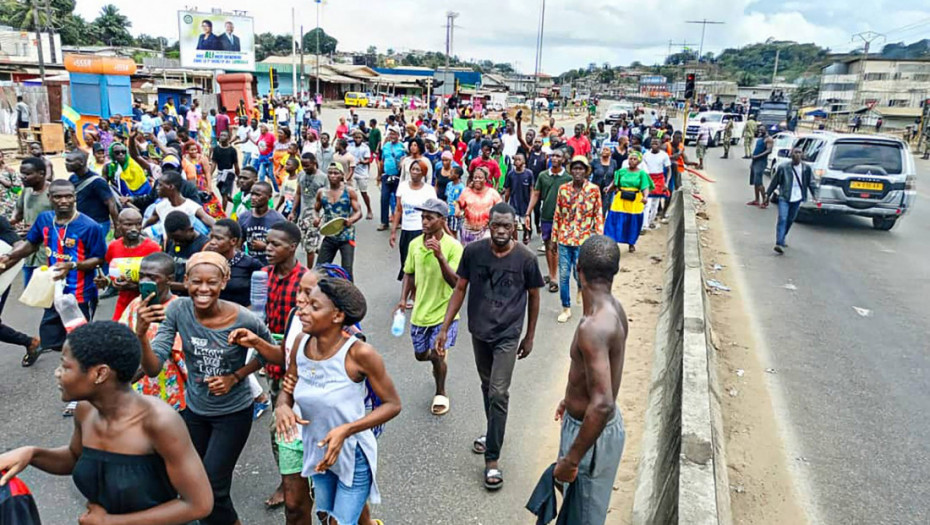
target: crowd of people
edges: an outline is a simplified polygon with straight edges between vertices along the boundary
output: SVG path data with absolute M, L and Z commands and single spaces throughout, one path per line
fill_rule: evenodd
M 449 413 L 446 354 L 457 343 L 459 312 L 468 297 L 468 325 L 485 408 L 486 428 L 471 445 L 485 460 L 483 485 L 493 492 L 505 483 L 500 463 L 514 363 L 533 352 L 542 288 L 561 295 L 560 324 L 573 317 L 570 279 L 574 278 L 583 313 L 572 347 L 568 389 L 556 416 L 563 424 L 562 447 L 550 478 L 584 488 L 591 523 L 603 522 L 623 446 L 623 421 L 615 405 L 627 329 L 625 314 L 610 292 L 623 243 L 634 253 L 638 236 L 661 226 L 669 197 L 687 164 L 681 135 L 662 118 L 647 126 L 639 117 L 609 127 L 590 116 L 568 133 L 553 120 L 524 134 L 521 111 L 480 127 L 451 105 L 414 116 L 395 109 L 383 123 L 348 112 L 330 134 L 318 119 L 319 101 L 310 97 L 264 100 L 250 108 L 204 112 L 197 101 L 134 110 L 134 118 L 105 120 L 65 157 L 68 177 L 53 179 L 48 161 L 37 154 L 21 161 L 22 188 L 8 220 L 0 216 L 0 236 L 14 248 L 0 259 L 0 271 L 22 267 L 26 289 L 39 288 L 47 271 L 58 284 L 34 337 L 0 324 L 0 340 L 25 347 L 22 365 L 29 368 L 47 350 L 62 353 L 55 375 L 76 426 L 70 445 L 59 449 L 28 447 L 0 455 L 1 486 L 29 464 L 50 473 L 71 475 L 89 504 L 81 523 L 101 523 L 108 515 L 129 514 L 136 523 L 239 523 L 230 492 L 235 467 L 254 421 L 271 407 L 276 421 L 268 439 L 282 478 L 265 504 L 285 507 L 287 523 L 310 523 L 314 507 L 323 524 L 375 524 L 368 503 L 379 504 L 377 436 L 401 410 L 401 400 L 377 348 L 367 342 L 361 324 L 367 313 L 366 297 L 356 284 L 357 223 L 377 217 L 368 191 L 379 191 L 378 230 L 399 254 L 397 315 L 408 316 L 415 361 L 430 362 L 436 389 L 429 411 L 437 417 Z M 93 321 L 101 294 L 117 295 L 112 321 Z M 530 244 L 535 234 L 542 237 L 546 268 L 542 272 Z M 602 466 L 592 469 L 594 448 Z

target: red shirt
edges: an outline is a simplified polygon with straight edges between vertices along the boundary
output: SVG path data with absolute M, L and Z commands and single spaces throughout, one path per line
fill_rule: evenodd
M 581 137 L 577 138 L 573 136 L 566 141 L 566 144 L 573 149 L 573 155 L 579 155 L 586 156 L 590 155 L 592 148 L 591 144 L 588 138 L 583 135 Z
M 276 141 L 275 135 L 270 132 L 267 132 L 259 137 L 258 144 L 259 154 L 264 156 L 265 155 L 271 155 L 274 149 L 274 145 Z
M 123 258 L 141 258 L 153 253 L 161 251 L 159 244 L 150 239 L 144 238 L 140 244 L 129 249 L 125 246 L 122 238 L 112 241 L 107 249 L 105 256 L 105 260 L 109 265 L 114 259 Z M 124 310 L 133 299 L 139 296 L 138 290 L 120 290 L 112 319 L 118 322 Z M 136 281 L 138 281 L 138 275 L 136 275 Z
M 497 182 L 501 176 L 501 171 L 497 161 L 490 159 L 486 160 L 482 157 L 478 157 L 471 162 L 468 169 L 469 173 L 473 174 L 476 168 L 480 167 L 484 167 L 488 169 L 490 174 L 487 181 L 487 185 L 490 187 L 495 187 Z
M 221 113 L 216 116 L 216 122 L 215 126 L 217 135 L 222 132 L 229 130 L 230 119 L 226 114 Z
M 281 278 L 275 273 L 273 264 L 262 268 L 269 275 L 268 286 L 268 296 L 265 308 L 265 321 L 270 331 L 274 334 L 284 335 L 289 314 L 297 306 L 296 301 L 299 288 L 299 282 L 308 269 L 298 261 L 291 272 Z M 280 365 L 269 364 L 265 367 L 271 379 L 282 379 L 284 370 Z
M 454 159 L 456 163 L 462 166 L 465 155 L 467 151 L 467 144 L 461 141 L 458 141 L 455 146 Z
M 336 129 L 336 139 L 340 139 L 346 136 L 348 132 L 348 126 L 345 124 L 340 124 Z

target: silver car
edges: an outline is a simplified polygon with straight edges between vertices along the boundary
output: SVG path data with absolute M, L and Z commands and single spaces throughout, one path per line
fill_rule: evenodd
M 806 213 L 838 213 L 871 218 L 874 229 L 887 231 L 892 229 L 914 204 L 916 193 L 915 187 L 916 169 L 914 160 L 906 144 L 899 139 L 880 135 L 842 134 L 830 132 L 815 132 L 797 139 L 793 146 L 801 148 L 803 160 L 811 165 L 815 181 L 819 189 L 819 200 L 807 200 L 800 209 Z

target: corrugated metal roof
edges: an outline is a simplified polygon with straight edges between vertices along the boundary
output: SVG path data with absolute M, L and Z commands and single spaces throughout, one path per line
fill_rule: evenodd
M 894 117 L 919 117 L 922 113 L 922 108 L 912 107 L 874 107 L 873 111 L 883 116 Z

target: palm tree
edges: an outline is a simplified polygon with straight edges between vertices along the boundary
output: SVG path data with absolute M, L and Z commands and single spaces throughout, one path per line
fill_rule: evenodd
M 93 23 L 99 33 L 100 39 L 108 45 L 113 46 L 129 46 L 133 44 L 133 39 L 127 28 L 131 27 L 131 23 L 127 17 L 119 12 L 118 8 L 111 4 L 102 7 L 98 16 Z
M 37 14 L 39 23 L 39 27 L 43 28 L 47 26 L 49 21 L 46 11 L 32 0 L 6 0 L 3 8 L 9 12 L 9 21 L 12 26 L 25 31 L 35 30 L 35 14 Z

